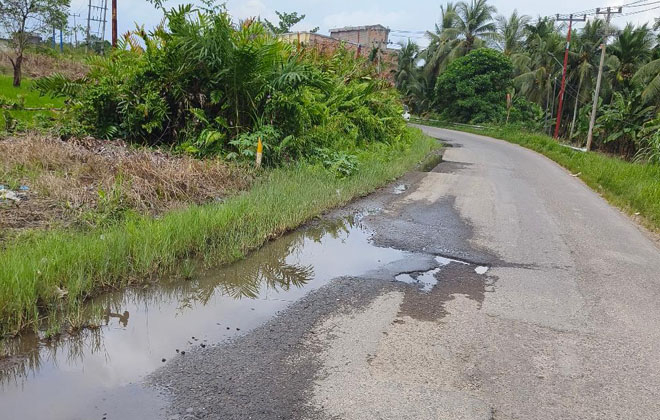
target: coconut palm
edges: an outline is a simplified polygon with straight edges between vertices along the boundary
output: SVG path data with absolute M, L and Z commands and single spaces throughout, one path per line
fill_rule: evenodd
M 655 103 L 656 105 L 660 105 L 660 59 L 656 59 L 642 66 L 636 73 L 632 81 L 638 83 L 643 86 L 642 99 L 648 103 Z
M 415 81 L 418 72 L 417 66 L 418 56 L 420 49 L 418 45 L 411 41 L 409 39 L 407 43 L 401 43 L 401 48 L 398 53 L 398 66 L 395 72 L 394 79 L 396 87 L 405 94 L 407 93 L 409 85 Z
M 618 33 L 615 40 L 609 48 L 610 53 L 616 57 L 619 63 L 616 75 L 616 83 L 628 87 L 632 79 L 638 70 L 645 64 L 649 62 L 652 56 L 653 40 L 651 31 L 646 24 L 636 28 L 633 24 L 627 24 L 623 31 Z
M 545 102 L 546 108 L 549 100 L 548 96 L 552 86 L 552 82 L 559 71 L 557 60 L 563 52 L 563 40 L 556 30 L 554 20 L 547 18 L 541 18 L 533 25 L 527 24 L 525 30 L 527 34 L 525 42 L 525 52 L 512 55 L 512 61 L 517 75 L 514 79 L 514 86 L 531 101 L 541 105 Z
M 434 32 L 427 31 L 427 36 L 430 40 L 429 46 L 422 52 L 421 56 L 425 61 L 424 71 L 427 78 L 433 82 L 450 61 L 457 57 L 453 56 L 457 39 L 454 27 L 456 20 L 456 9 L 454 4 L 450 2 L 441 7 L 441 19 L 440 24 L 436 24 Z
M 523 42 L 525 26 L 529 23 L 531 17 L 524 15 L 519 15 L 517 10 L 514 10 L 510 17 L 498 16 L 496 20 L 497 22 L 498 38 L 497 42 L 499 47 L 505 55 L 509 56 L 521 50 Z
M 455 33 L 460 42 L 455 46 L 466 54 L 473 49 L 484 45 L 486 41 L 494 41 L 497 37 L 497 27 L 493 19 L 496 12 L 496 8 L 488 4 L 486 0 L 471 0 L 469 3 L 465 2 L 458 2 L 455 9 L 455 19 L 454 26 L 446 30 Z

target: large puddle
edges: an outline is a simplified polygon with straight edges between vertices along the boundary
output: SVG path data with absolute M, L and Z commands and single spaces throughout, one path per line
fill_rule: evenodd
M 124 420 L 149 418 L 148 410 L 159 410 L 159 398 L 138 385 L 141 380 L 172 358 L 195 347 L 218 343 L 259 326 L 295 300 L 341 276 L 358 276 L 409 257 L 405 251 L 374 247 L 369 240 L 371 234 L 354 219 L 330 223 L 295 232 L 268 244 L 245 260 L 229 266 L 203 271 L 188 281 L 162 281 L 159 286 L 105 295 L 90 304 L 103 310 L 105 320 L 101 328 L 49 343 L 42 341 L 36 336 L 28 336 L 16 341 L 0 343 L 11 357 L 0 361 L 0 419 L 10 419 L 120 419 Z

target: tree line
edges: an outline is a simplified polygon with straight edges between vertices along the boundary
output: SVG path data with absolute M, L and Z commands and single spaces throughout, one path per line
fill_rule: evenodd
M 519 124 L 531 129 L 550 132 L 553 128 L 562 76 L 562 63 L 566 44 L 567 26 L 551 17 L 532 18 L 514 11 L 510 16 L 501 16 L 487 0 L 472 0 L 468 2 L 448 3 L 441 7 L 441 18 L 433 30 L 426 32 L 431 44 L 423 49 L 410 40 L 402 45 L 394 81 L 407 103 L 416 114 L 435 114 L 441 118 L 458 122 L 486 122 Z M 620 29 L 601 19 L 590 19 L 581 29 L 573 29 L 568 60 L 566 89 L 560 135 L 582 145 L 586 139 L 601 52 L 600 45 L 606 42 L 606 56 L 595 130 L 595 146 L 601 150 L 640 160 L 660 162 L 660 18 L 652 24 L 637 25 L 629 24 Z M 507 93 L 512 106 L 507 110 Z

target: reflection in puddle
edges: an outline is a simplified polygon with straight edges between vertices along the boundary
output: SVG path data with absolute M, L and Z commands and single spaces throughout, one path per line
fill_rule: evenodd
M 352 220 L 336 222 L 292 233 L 268 244 L 245 260 L 225 267 L 204 271 L 191 281 L 163 280 L 157 286 L 108 294 L 94 300 L 88 306 L 101 315 L 103 326 L 56 342 L 43 342 L 36 336 L 25 336 L 18 340 L 0 342 L 0 354 L 10 355 L 0 360 L 0 419 L 78 419 L 101 418 L 108 412 L 108 418 L 137 419 L 157 417 L 158 404 L 153 395 L 135 384 L 168 360 L 189 349 L 226 340 L 260 325 L 289 304 L 336 277 L 361 275 L 384 265 L 406 258 L 408 252 L 376 247 L 369 243 L 370 233 Z

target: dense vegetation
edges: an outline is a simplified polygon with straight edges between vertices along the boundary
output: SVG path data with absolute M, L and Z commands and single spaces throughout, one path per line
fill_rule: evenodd
M 98 190 L 99 214 L 108 206 L 111 216 L 84 228 L 62 227 L 24 232 L 0 248 L 0 334 L 16 334 L 28 327 L 42 327 L 56 318 L 54 331 L 61 325 L 84 326 L 79 305 L 105 289 L 151 280 L 154 274 L 171 273 L 186 259 L 208 258 L 215 264 L 234 261 L 258 246 L 326 210 L 369 192 L 416 166 L 438 143 L 405 125 L 400 97 L 389 81 L 381 79 L 371 62 L 341 48 L 329 56 L 282 42 L 275 35 L 301 16 L 282 13 L 279 26 L 254 20 L 233 23 L 224 10 L 208 4 L 202 7 L 182 6 L 165 12 L 165 23 L 148 33 L 140 28 L 124 38 L 117 49 L 104 56 L 92 55 L 87 59 L 89 72 L 81 78 L 57 73 L 32 82 L 36 89 L 62 106 L 54 128 L 67 145 L 73 146 L 92 136 L 109 140 L 100 148 L 115 160 L 110 140 L 120 138 L 134 144 L 120 150 L 127 166 L 151 149 L 168 149 L 157 162 L 190 162 L 192 154 L 198 167 L 223 159 L 239 161 L 235 167 L 252 167 L 259 140 L 263 140 L 266 170 L 254 170 L 255 178 L 248 190 L 222 197 L 222 202 L 210 200 L 159 213 L 157 218 L 147 211 L 113 211 L 134 207 L 126 194 L 134 190 L 130 184 L 140 184 L 152 171 L 140 162 L 131 175 L 119 165 L 104 171 L 106 187 L 85 189 L 91 196 Z M 61 171 L 68 180 L 67 189 L 91 168 L 108 162 L 94 155 L 95 146 L 81 155 L 68 153 L 75 147 L 66 147 L 66 160 L 28 158 L 6 166 L 16 186 L 27 180 L 36 189 L 38 179 L 59 180 L 47 171 Z M 66 163 L 82 155 L 85 165 L 81 171 Z M 167 189 L 154 183 L 146 190 L 167 196 Z M 180 184 L 176 177 L 157 175 L 158 180 Z M 40 143 L 61 147 L 59 140 Z M 29 148 L 38 156 L 40 147 Z
M 197 10 L 189 5 L 166 11 L 166 23 L 148 34 L 141 29 L 132 33 L 120 47 L 107 57 L 94 57 L 89 63 L 92 71 L 85 77 L 76 81 L 57 74 L 40 80 L 36 83 L 43 92 L 65 97 L 70 105 L 69 120 L 64 126 L 63 136 L 89 134 L 104 138 L 120 137 L 143 144 L 168 145 L 197 155 L 220 154 L 229 159 L 252 158 L 259 139 L 263 139 L 266 162 L 272 165 L 304 158 L 326 161 L 331 165 L 349 166 L 357 150 L 369 145 L 400 142 L 405 135 L 405 122 L 400 117 L 402 109 L 397 92 L 384 80 L 377 77 L 369 61 L 357 59 L 348 51 L 340 50 L 327 58 L 311 50 L 297 51 L 295 47 L 279 40 L 261 22 L 252 20 L 234 24 L 223 10 Z
M 481 122 L 490 120 L 493 115 L 503 115 L 506 111 L 502 97 L 511 83 L 512 65 L 509 59 L 496 51 L 485 49 L 474 50 L 450 63 L 447 68 L 438 78 L 435 88 L 437 106 L 443 109 L 444 116 L 458 122 Z
M 442 17 L 434 31 L 427 33 L 431 43 L 424 51 L 410 41 L 399 53 L 399 66 L 395 75 L 397 86 L 404 96 L 407 104 L 418 114 L 436 114 L 442 119 L 459 122 L 482 122 L 503 123 L 506 119 L 506 92 L 512 96 L 510 122 L 529 129 L 549 132 L 554 127 L 567 28 L 550 17 L 534 19 L 514 12 L 510 17 L 496 16 L 496 9 L 485 0 L 472 0 L 468 2 L 450 3 L 442 7 Z M 602 20 L 593 19 L 580 29 L 573 29 L 568 65 L 567 83 L 560 134 L 579 144 L 585 144 L 600 57 L 600 44 L 607 42 L 607 50 L 598 116 L 595 131 L 595 144 L 597 148 L 629 158 L 660 163 L 660 36 L 658 19 L 654 27 L 626 25 L 623 29 L 617 29 Z M 510 61 L 513 69 L 509 86 L 499 85 L 499 92 L 493 91 L 486 101 L 477 93 L 490 89 L 491 79 L 481 76 L 468 87 L 464 78 L 469 72 L 457 72 L 455 62 L 465 63 L 465 57 L 486 59 L 486 53 L 491 60 Z M 467 102 L 480 103 L 478 107 L 464 112 L 454 109 L 457 103 L 460 108 Z M 469 95 L 465 97 L 447 99 L 447 86 L 455 86 L 454 95 Z M 500 72 L 500 67 L 493 62 L 492 72 Z

